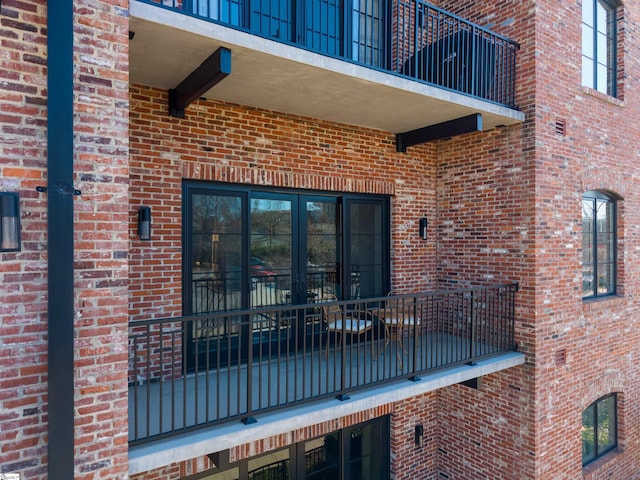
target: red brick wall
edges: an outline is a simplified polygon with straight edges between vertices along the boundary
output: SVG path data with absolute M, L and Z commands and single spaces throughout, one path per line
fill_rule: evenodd
M 0 253 L 0 392 L 0 472 L 21 472 L 28 478 L 46 478 L 46 445 L 44 441 L 47 429 L 46 418 L 47 373 L 46 356 L 46 257 L 40 248 L 46 229 L 45 199 L 35 191 L 35 187 L 46 184 L 45 171 L 46 145 L 43 139 L 46 117 L 46 92 L 44 83 L 45 57 L 41 50 L 46 38 L 43 32 L 47 20 L 38 11 L 44 2 L 31 2 L 13 6 L 3 3 L 0 18 L 0 114 L 0 191 L 20 192 L 22 251 L 17 253 Z
M 523 471 L 537 479 L 640 478 L 640 454 L 638 434 L 640 423 L 637 409 L 629 407 L 638 403 L 637 332 L 638 309 L 633 296 L 638 287 L 637 241 L 638 180 L 636 139 L 639 133 L 636 65 L 640 57 L 635 29 L 640 12 L 637 6 L 625 3 L 620 26 L 624 55 L 618 65 L 626 82 L 620 86 L 620 101 L 581 87 L 581 59 L 580 4 L 538 1 L 534 11 L 528 2 L 506 2 L 502 15 L 494 2 L 481 2 L 487 14 L 480 23 L 492 22 L 491 27 L 504 32 L 522 45 L 518 55 L 518 104 L 528 116 L 523 127 L 507 129 L 486 145 L 469 136 L 467 145 L 449 141 L 440 146 L 438 163 L 441 228 L 438 243 L 440 282 L 456 282 L 466 268 L 464 279 L 506 275 L 520 282 L 517 341 L 530 360 L 512 384 L 529 403 L 521 430 L 516 437 L 505 436 L 503 454 L 498 456 L 487 441 L 497 419 L 487 415 L 487 400 L 510 388 L 505 381 L 485 382 L 479 393 L 466 392 L 457 404 L 458 388 L 441 392 L 447 408 L 442 414 L 456 419 L 451 428 L 462 438 L 442 438 L 454 448 L 460 450 L 469 439 L 479 442 L 474 449 L 477 458 L 499 459 L 484 465 L 469 461 L 465 454 L 446 459 L 442 454 L 440 466 L 456 474 L 449 478 L 525 478 L 503 461 L 516 458 L 528 463 Z M 624 198 L 618 205 L 618 282 L 620 297 L 583 303 L 581 288 L 581 195 L 589 189 L 606 189 Z M 583 469 L 581 463 L 581 411 L 594 401 L 609 392 L 619 392 L 620 450 Z M 464 9 L 470 2 L 449 2 L 446 7 Z M 566 134 L 557 134 L 556 124 L 565 123 Z M 533 25 L 537 35 L 532 43 Z
M 334 191 L 394 194 L 392 202 L 392 252 L 393 288 L 409 292 L 430 288 L 435 282 L 434 242 L 418 239 L 418 219 L 424 215 L 435 219 L 435 165 L 429 159 L 434 147 L 412 148 L 409 154 L 396 154 L 394 135 L 360 128 L 345 126 L 210 101 L 198 101 L 188 108 L 185 120 L 167 116 L 167 92 L 134 85 L 131 89 L 131 121 L 130 232 L 132 239 L 130 266 L 130 314 L 132 319 L 175 316 L 181 313 L 181 259 L 182 210 L 181 185 L 182 178 Z M 137 241 L 137 208 L 141 205 L 152 206 L 152 241 Z
M 393 456 L 391 471 L 392 479 L 397 480 L 429 479 L 437 478 L 437 471 L 439 438 L 438 425 L 439 421 L 437 392 L 427 394 L 404 401 L 396 403 L 391 418 L 391 449 Z M 415 440 L 415 428 L 418 424 L 423 427 L 423 446 L 417 446 Z
M 75 201 L 75 303 L 76 307 L 75 392 L 68 392 L 76 400 L 75 451 L 77 479 L 119 479 L 127 476 L 127 408 L 126 391 L 127 291 L 128 219 L 127 190 L 128 59 L 127 50 L 128 21 L 125 2 L 88 2 L 77 0 L 75 4 L 76 47 L 75 70 L 75 187 L 83 192 Z M 0 13 L 0 190 L 20 192 L 22 252 L 0 253 L 0 472 L 19 472 L 24 480 L 47 479 L 47 290 L 46 195 L 35 191 L 36 186 L 46 186 L 46 124 L 47 1 L 41 0 L 18 2 L 4 0 Z
M 581 13 L 579 4 L 552 5 L 540 10 L 537 26 L 551 25 L 541 33 L 537 50 L 546 52 L 539 60 L 536 118 L 538 206 L 536 212 L 539 251 L 537 269 L 540 282 L 536 323 L 539 348 L 537 358 L 539 391 L 536 403 L 536 421 L 538 425 L 538 456 L 550 459 L 539 463 L 538 478 L 577 478 L 581 471 L 581 438 L 578 432 L 581 411 L 601 396 L 616 390 L 623 397 L 620 440 L 624 452 L 600 464 L 596 474 L 586 478 L 640 478 L 640 417 L 635 407 L 640 399 L 640 371 L 636 362 L 639 342 L 639 311 L 635 296 L 640 284 L 638 274 L 640 264 L 637 257 L 639 216 L 637 139 L 640 133 L 640 99 L 638 95 L 639 33 L 635 27 L 640 19 L 640 4 L 625 1 L 620 25 L 624 44 L 620 45 L 625 57 L 620 67 L 625 80 L 620 92 L 624 103 L 581 87 L 580 68 Z M 620 297 L 585 303 L 581 298 L 581 194 L 590 189 L 605 189 L 621 196 L 618 219 L 618 282 Z M 566 135 L 558 135 L 553 127 L 558 119 L 566 120 Z M 554 355 L 560 350 L 566 350 L 566 365 L 558 365 Z

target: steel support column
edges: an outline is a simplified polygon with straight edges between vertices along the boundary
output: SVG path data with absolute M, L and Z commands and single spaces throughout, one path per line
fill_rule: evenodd
M 47 203 L 48 219 L 47 237 L 48 245 L 48 478 L 59 480 L 74 479 L 74 280 L 73 257 L 74 246 L 73 209 L 73 186 L 73 34 L 74 30 L 73 13 L 73 0 L 47 0 L 48 54 L 48 102 L 47 107 L 48 129 Z

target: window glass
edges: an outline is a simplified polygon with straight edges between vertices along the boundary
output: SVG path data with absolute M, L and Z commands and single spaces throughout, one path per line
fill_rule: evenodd
M 280 190 L 185 182 L 184 311 L 185 315 L 292 305 L 303 305 L 338 299 L 342 300 L 386 295 L 389 289 L 389 201 L 387 197 L 372 195 L 313 194 L 307 191 Z M 230 317 L 223 321 L 195 321 L 187 343 L 188 369 L 208 365 L 215 359 L 216 364 L 223 364 L 231 359 L 247 360 L 250 351 L 257 355 L 280 348 L 301 349 L 308 344 L 301 340 L 304 331 L 306 342 L 327 340 L 318 324 L 322 318 L 315 316 L 300 327 L 294 319 L 271 321 L 271 317 L 258 313 L 258 317 L 248 327 L 242 317 Z
M 282 450 L 270 452 L 269 454 L 253 458 L 248 461 L 248 480 L 288 480 L 292 478 L 290 474 L 290 468 L 289 449 L 282 449 Z
M 386 1 L 382 0 L 351 0 L 353 5 L 352 24 L 352 59 L 374 66 L 384 67 L 385 63 L 384 37 L 385 25 Z
M 595 458 L 595 424 L 594 420 L 595 404 L 593 404 L 582 413 L 582 448 L 583 464 Z
M 588 192 L 583 196 L 582 209 L 582 272 L 583 294 L 584 298 L 594 297 L 615 294 L 616 290 L 616 265 L 617 261 L 616 252 L 616 201 L 611 197 L 599 192 Z
M 192 292 L 192 300 L 191 313 L 197 313 L 237 309 L 241 307 L 240 291 L 242 272 L 242 222 L 241 199 L 236 196 L 222 194 L 218 196 L 194 194 L 192 198 L 191 216 L 192 240 L 191 270 Z
M 370 421 L 329 433 L 321 437 L 300 442 L 284 448 L 236 462 L 223 471 L 198 478 L 204 480 L 237 480 L 241 478 L 251 480 L 288 480 L 296 478 L 303 480 L 390 480 L 390 427 L 388 415 Z M 189 480 L 196 480 L 193 475 Z
M 380 454 L 383 452 L 380 444 L 380 425 L 374 424 L 369 424 L 351 430 L 350 437 L 350 476 L 351 480 L 368 480 L 377 477 L 377 472 L 384 471 L 385 456 Z
M 349 298 L 364 298 L 385 295 L 385 265 L 386 261 L 384 231 L 383 206 L 379 203 L 351 201 L 349 205 L 349 227 L 350 257 L 351 261 L 350 278 L 351 285 Z
M 184 0 L 185 8 L 195 14 L 235 26 L 240 26 L 240 0 Z
M 337 431 L 323 437 L 309 441 L 305 443 L 305 480 L 336 480 L 340 478 L 340 457 L 341 453 L 340 436 Z
M 612 96 L 616 96 L 616 58 L 617 44 L 616 21 L 616 8 L 613 3 L 603 0 L 583 0 L 582 5 L 582 84 Z
M 239 469 L 240 468 L 236 467 L 231 469 L 225 470 L 224 472 L 216 473 L 199 478 L 202 480 L 240 480 Z
M 602 456 L 617 447 L 617 398 L 616 394 L 611 394 L 601 398 L 592 404 L 582 412 L 582 457 L 584 465 Z

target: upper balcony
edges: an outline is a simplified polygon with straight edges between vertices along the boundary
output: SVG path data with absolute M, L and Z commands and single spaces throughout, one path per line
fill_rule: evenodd
M 196 96 L 398 133 L 408 132 L 477 114 L 481 115 L 478 130 L 523 122 L 524 116 L 515 106 L 515 72 L 517 44 L 503 37 L 419 0 L 379 0 L 355 3 L 336 0 L 294 0 L 274 2 L 239 0 L 132 0 L 130 6 L 130 82 L 173 90 L 186 80 L 196 80 L 198 67 L 221 47 L 231 55 L 225 79 Z M 446 136 L 458 134 L 454 127 Z

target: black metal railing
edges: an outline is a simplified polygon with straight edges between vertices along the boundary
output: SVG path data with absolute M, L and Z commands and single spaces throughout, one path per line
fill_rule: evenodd
M 244 0 L 142 0 L 149 3 L 284 43 L 375 69 L 392 73 L 515 108 L 515 70 L 517 43 L 421 0 L 380 0 L 369 2 L 298 0 L 255 2 Z
M 291 304 L 293 300 L 292 295 L 296 296 L 295 289 L 303 290 L 306 297 L 306 303 L 312 303 L 322 301 L 328 297 L 334 297 L 340 294 L 341 285 L 335 270 L 325 270 L 305 273 L 305 281 L 294 285 L 292 273 L 283 273 L 276 269 L 263 271 L 258 275 L 250 275 L 250 304 L 253 308 Z M 239 309 L 242 302 L 242 285 L 240 273 L 205 272 L 196 274 L 191 282 L 192 298 L 192 312 L 197 313 L 225 311 Z M 360 281 L 359 272 L 352 272 L 350 278 L 348 287 L 351 292 L 351 297 L 359 297 Z
M 325 397 L 343 397 L 354 391 L 393 381 L 415 377 L 436 369 L 464 363 L 514 349 L 514 306 L 517 283 L 499 286 L 367 299 L 313 303 L 203 314 L 184 317 L 131 322 L 129 329 L 129 441 L 134 444 L 233 420 L 250 421 L 254 415 Z

